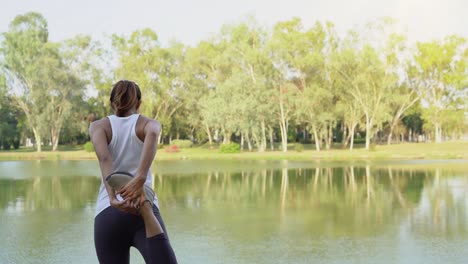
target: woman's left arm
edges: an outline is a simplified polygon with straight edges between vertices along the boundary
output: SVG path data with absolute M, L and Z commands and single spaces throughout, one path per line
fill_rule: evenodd
M 113 164 L 112 157 L 108 148 L 107 139 L 104 129 L 102 125 L 102 120 L 91 123 L 89 130 L 89 134 L 95 150 L 96 155 L 98 159 L 101 171 L 102 179 L 110 198 L 115 198 L 115 194 L 113 189 L 108 185 L 105 178 L 113 172 Z
M 116 196 L 114 189 L 107 184 L 106 177 L 113 172 L 113 163 L 111 154 L 108 148 L 107 139 L 103 125 L 102 120 L 94 122 L 90 125 L 89 131 L 90 137 L 94 147 L 96 155 L 99 161 L 103 183 L 109 196 L 110 204 L 111 206 L 120 210 L 127 213 L 137 214 L 138 213 L 134 207 L 130 202 L 125 200 L 119 201 Z

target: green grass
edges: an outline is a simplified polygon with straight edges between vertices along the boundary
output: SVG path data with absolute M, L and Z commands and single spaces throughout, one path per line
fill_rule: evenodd
M 315 151 L 315 145 L 304 145 L 304 150 L 301 152 L 294 151 L 294 145 L 290 143 L 290 149 L 286 154 L 278 150 L 278 146 L 275 147 L 276 151 L 268 151 L 261 153 L 256 151 L 250 152 L 245 150 L 240 153 L 220 153 L 218 145 L 211 148 L 207 145 L 198 146 L 191 148 L 185 148 L 177 153 L 166 153 L 162 146 L 158 152 L 156 160 L 202 159 L 224 160 L 228 159 L 244 160 L 318 160 L 375 160 L 398 159 L 468 159 L 468 141 L 455 141 L 453 142 L 445 142 L 440 144 L 428 143 L 409 143 L 390 145 L 377 145 L 374 150 L 370 151 L 365 150 L 360 144 L 352 151 L 335 146 L 330 150 Z M 38 153 L 32 148 L 21 148 L 18 150 L 0 151 L 0 160 L 35 160 L 39 159 L 56 160 L 77 160 L 96 159 L 95 154 L 84 151 L 82 146 L 59 146 L 59 151 L 51 151 L 49 147 L 45 147 L 43 152 Z

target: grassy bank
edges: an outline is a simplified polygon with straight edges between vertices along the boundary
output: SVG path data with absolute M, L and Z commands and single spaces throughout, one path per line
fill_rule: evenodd
M 300 152 L 296 152 L 293 146 L 287 153 L 277 150 L 260 153 L 255 151 L 229 154 L 220 153 L 217 147 L 211 148 L 204 146 L 183 149 L 179 152 L 175 153 L 167 153 L 162 149 L 158 151 L 157 160 L 199 159 L 211 159 L 215 160 L 224 159 L 270 160 L 314 160 L 318 159 L 329 160 L 395 159 L 468 159 L 468 142 L 462 141 L 456 142 L 445 142 L 441 144 L 425 143 L 412 143 L 392 145 L 377 145 L 373 150 L 367 151 L 362 148 L 358 148 L 352 151 L 346 149 L 336 148 L 329 150 L 315 151 L 313 145 L 305 145 L 304 151 Z M 60 146 L 58 151 L 52 151 L 46 148 L 43 152 L 39 153 L 35 152 L 33 148 L 22 148 L 18 150 L 0 151 L 0 160 L 35 160 L 39 159 L 54 160 L 80 160 L 95 159 L 95 153 L 85 152 L 81 146 Z

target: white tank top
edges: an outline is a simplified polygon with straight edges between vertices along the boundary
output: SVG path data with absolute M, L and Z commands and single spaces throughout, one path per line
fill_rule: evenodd
M 137 136 L 135 130 L 136 124 L 140 114 L 134 114 L 126 117 L 120 117 L 113 115 L 107 117 L 110 121 L 112 132 L 112 139 L 108 146 L 113 162 L 113 172 L 118 171 L 124 171 L 135 175 L 139 164 L 140 158 L 143 148 L 143 143 Z M 110 206 L 110 202 L 107 191 L 102 181 L 101 184 L 96 205 L 96 216 L 105 209 Z M 148 172 L 145 184 L 152 187 L 152 179 L 151 168 Z M 159 209 L 157 197 L 155 196 L 154 203 Z

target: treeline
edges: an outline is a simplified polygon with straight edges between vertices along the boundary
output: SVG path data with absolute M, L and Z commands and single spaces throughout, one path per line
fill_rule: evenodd
M 156 33 L 149 28 L 133 32 L 130 36 L 115 35 L 105 39 L 110 43 L 100 43 L 87 36 L 80 36 L 58 43 L 48 40 L 47 20 L 39 13 L 28 13 L 16 17 L 10 24 L 9 31 L 2 34 L 0 50 L 1 73 L 0 78 L 0 136 L 4 148 L 17 146 L 31 136 L 40 152 L 42 142 L 52 145 L 55 150 L 59 143 L 82 143 L 87 140 L 87 127 L 90 121 L 108 115 L 110 111 L 108 100 L 112 84 L 120 79 L 132 79 L 140 85 L 143 95 L 142 114 L 160 120 L 163 128 L 159 141 L 167 143 L 173 139 L 189 139 L 197 143 L 236 142 L 251 150 L 264 151 L 273 147 L 275 142 L 281 142 L 281 150 L 286 151 L 288 142 L 314 142 L 317 150 L 330 148 L 335 141 L 352 149 L 356 139 L 362 140 L 367 150 L 372 142 L 412 141 L 427 140 L 440 142 L 444 139 L 455 139 L 466 133 L 468 45 L 464 38 L 456 36 L 410 45 L 404 35 L 395 30 L 395 23 L 387 18 L 376 20 L 358 29 L 351 30 L 344 36 L 338 35 L 332 23 L 317 23 L 306 29 L 298 18 L 277 23 L 273 28 L 264 28 L 251 18 L 237 24 L 223 26 L 219 33 L 193 47 L 172 41 L 167 47 L 161 44 Z M 92 98 L 87 91 L 97 91 L 98 95 Z

